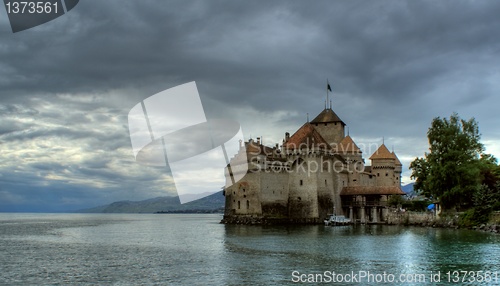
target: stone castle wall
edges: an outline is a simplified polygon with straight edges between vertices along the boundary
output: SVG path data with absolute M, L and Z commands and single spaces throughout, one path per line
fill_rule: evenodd
M 290 219 L 307 218 L 316 218 L 319 216 L 318 207 L 318 190 L 317 173 L 309 172 L 308 166 L 314 165 L 313 161 L 317 163 L 316 158 L 310 156 L 305 156 L 305 158 L 298 159 L 296 165 L 295 163 L 289 176 L 289 214 Z
M 225 215 L 262 215 L 261 201 L 260 197 L 261 183 L 261 173 L 252 173 L 250 172 L 245 175 L 243 179 L 230 187 L 225 189 L 225 195 L 226 199 L 225 206 Z
M 262 185 L 260 198 L 261 202 L 262 209 L 262 213 L 268 216 L 273 217 L 280 218 L 288 216 L 288 209 L 289 187 L 289 174 L 286 172 L 271 172 L 267 173 L 261 173 L 261 185 Z

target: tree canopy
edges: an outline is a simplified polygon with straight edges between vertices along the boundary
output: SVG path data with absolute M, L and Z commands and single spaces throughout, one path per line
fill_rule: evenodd
M 434 118 L 428 132 L 429 148 L 430 152 L 425 154 L 424 158 L 416 158 L 410 165 L 412 172 L 412 178 L 416 179 L 414 188 L 427 196 L 439 200 L 444 208 L 453 208 L 462 209 L 472 207 L 474 200 L 474 194 L 480 190 L 482 185 L 488 178 L 490 186 L 496 186 L 498 175 L 498 168 L 495 157 L 483 153 L 484 147 L 480 140 L 478 124 L 474 118 L 467 120 L 461 119 L 456 112 L 448 118 Z

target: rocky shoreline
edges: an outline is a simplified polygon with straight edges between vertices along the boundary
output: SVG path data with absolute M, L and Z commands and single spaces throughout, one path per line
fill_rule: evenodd
M 476 226 L 465 227 L 460 225 L 460 213 L 450 214 L 444 215 L 438 218 L 433 215 L 435 214 L 429 213 L 408 212 L 406 213 L 399 213 L 393 214 L 388 216 L 387 224 L 392 225 L 419 226 L 424 227 L 443 228 L 466 229 L 476 230 L 494 233 L 500 233 L 500 224 L 497 218 L 496 219 L 497 213 L 493 216 L 489 223 L 483 224 Z

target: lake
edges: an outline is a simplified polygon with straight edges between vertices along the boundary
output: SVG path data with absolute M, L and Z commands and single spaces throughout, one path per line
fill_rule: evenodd
M 306 284 L 371 285 L 454 285 L 465 284 L 500 285 L 500 235 L 474 231 L 390 226 L 343 226 L 339 227 L 311 226 L 255 226 L 219 224 L 221 214 L 34 214 L 0 213 L 0 285 L 66 285 L 70 284 L 129 285 L 287 285 Z

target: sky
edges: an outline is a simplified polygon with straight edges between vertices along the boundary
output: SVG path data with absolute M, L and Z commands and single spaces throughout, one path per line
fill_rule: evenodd
M 83 0 L 68 13 L 50 22 L 22 32 L 12 33 L 5 9 L 0 9 L 0 211 L 68 211 L 124 200 L 139 200 L 175 194 L 174 180 L 166 168 L 138 164 L 133 155 L 126 116 L 136 104 L 156 93 L 192 81 L 196 82 L 207 118 L 229 118 L 239 122 L 245 138 L 262 137 L 265 145 L 273 146 L 282 140 L 285 132 L 294 133 L 307 119 L 307 114 L 312 119 L 324 109 L 327 78 L 332 88 L 331 98 L 333 109 L 349 128 L 349 134 L 362 149 L 366 160 L 384 140 L 389 150 L 394 150 L 403 164 L 403 184 L 410 183 L 409 162 L 428 151 L 427 132 L 433 117 L 448 117 L 455 111 L 465 120 L 473 117 L 478 121 L 486 151 L 500 158 L 498 113 L 500 84 L 500 1 L 320 1 L 112 1 Z

